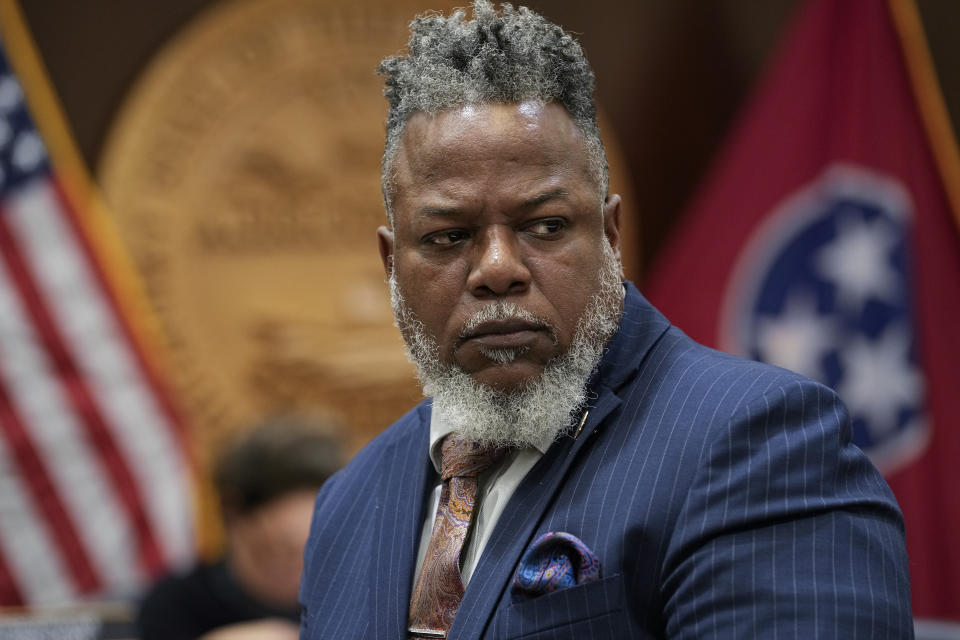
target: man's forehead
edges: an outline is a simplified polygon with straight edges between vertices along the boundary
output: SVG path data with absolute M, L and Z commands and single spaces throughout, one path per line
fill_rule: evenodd
M 415 112 L 406 123 L 398 150 L 401 173 L 409 173 L 420 177 L 440 171 L 457 162 L 501 158 L 513 154 L 519 162 L 553 164 L 563 161 L 571 165 L 582 164 L 585 169 L 587 161 L 585 138 L 565 109 L 559 103 L 535 101 L 516 103 L 488 103 L 459 105 L 435 114 Z
M 501 128 L 548 129 L 557 133 L 563 132 L 576 136 L 582 135 L 565 108 L 560 103 L 532 100 L 512 103 L 490 102 L 461 104 L 433 113 L 415 111 L 407 120 L 401 140 L 408 140 L 411 136 L 415 138 L 425 135 L 440 136 L 455 133 L 456 129 L 479 128 Z
M 563 106 L 555 102 L 547 102 L 540 100 L 529 100 L 517 102 L 474 102 L 455 105 L 437 112 L 431 113 L 420 111 L 414 111 L 408 119 L 408 126 L 411 122 L 442 121 L 448 119 L 456 119 L 463 122 L 492 123 L 505 122 L 517 117 L 528 120 L 532 123 L 547 113 L 565 114 L 567 120 L 572 121 Z

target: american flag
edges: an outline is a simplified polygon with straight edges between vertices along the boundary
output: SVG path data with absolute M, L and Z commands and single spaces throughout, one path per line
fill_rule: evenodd
M 63 163 L 56 152 L 70 142 L 52 139 L 45 118 L 56 112 L 54 100 L 24 32 L 14 32 L 7 19 L 0 44 L 0 606 L 26 606 L 132 595 L 160 571 L 189 562 L 194 553 L 191 467 L 182 430 L 154 372 L 118 272 L 123 266 L 96 235 L 105 228 L 102 216 L 94 222 L 92 191 L 78 162 Z

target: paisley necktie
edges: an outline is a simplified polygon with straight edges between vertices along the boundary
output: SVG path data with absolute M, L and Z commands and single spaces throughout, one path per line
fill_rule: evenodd
M 478 488 L 478 475 L 503 458 L 508 450 L 484 448 L 467 441 L 453 433 L 444 439 L 441 446 L 441 493 L 434 522 L 423 565 L 412 594 L 409 615 L 408 638 L 444 638 L 452 623 L 464 593 L 460 567 L 460 556 L 471 525 Z

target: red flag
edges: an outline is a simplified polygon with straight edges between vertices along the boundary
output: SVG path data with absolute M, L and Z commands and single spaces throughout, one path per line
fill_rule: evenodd
M 646 283 L 647 296 L 676 324 L 702 343 L 790 368 L 834 386 L 851 411 L 855 438 L 886 475 L 905 513 L 915 615 L 960 619 L 960 397 L 955 369 L 960 357 L 960 170 L 954 139 L 935 82 L 915 6 L 907 0 L 813 0 L 797 17 L 711 174 Z
M 142 321 L 145 316 L 134 281 L 65 128 L 46 79 L 14 3 L 0 0 L 0 306 L 0 606 L 68 603 L 84 598 L 130 596 L 160 572 L 190 560 L 194 553 L 190 467 L 181 428 L 148 357 Z

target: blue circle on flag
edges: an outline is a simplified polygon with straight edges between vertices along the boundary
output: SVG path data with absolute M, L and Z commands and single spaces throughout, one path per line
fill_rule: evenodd
M 843 167 L 829 172 L 778 210 L 752 241 L 734 281 L 735 313 L 725 319 L 738 336 L 733 351 L 796 371 L 836 389 L 851 413 L 854 442 L 882 464 L 884 458 L 896 457 L 896 442 L 925 431 L 923 402 L 924 385 L 914 328 L 909 253 L 910 202 L 901 188 L 860 168 Z

